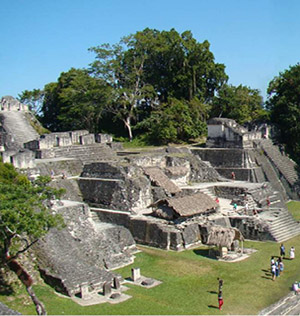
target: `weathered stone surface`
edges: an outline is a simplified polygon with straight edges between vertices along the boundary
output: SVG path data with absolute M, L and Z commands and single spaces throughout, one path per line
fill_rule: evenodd
M 128 164 L 120 164 L 118 165 L 110 163 L 95 163 L 86 166 L 79 181 L 80 188 L 85 200 L 89 203 L 94 206 L 110 209 L 125 211 L 139 212 L 139 210 L 147 208 L 152 202 L 150 181 L 144 174 L 141 168 L 127 165 Z
M 112 282 L 115 275 L 103 270 L 120 267 L 133 261 L 132 253 L 135 249 L 135 243 L 129 231 L 125 228 L 120 226 L 104 223 L 93 223 L 89 216 L 89 209 L 85 204 L 65 201 L 65 206 L 57 207 L 57 211 L 62 214 L 67 224 L 65 229 L 59 231 L 53 229 L 34 247 L 38 255 L 40 268 L 47 282 L 51 284 L 60 291 L 72 295 L 79 293 L 81 289 L 81 285 L 90 285 L 94 287 L 100 287 L 105 281 Z
M 191 224 L 185 227 L 182 233 L 184 243 L 185 247 L 187 247 L 191 245 L 200 241 L 201 241 L 200 233 L 199 228 L 199 226 L 196 222 L 195 224 Z
M 153 279 L 149 278 L 148 278 L 144 280 L 140 283 L 144 286 L 150 286 L 154 284 L 155 282 Z
M 112 282 L 105 282 L 103 286 L 103 295 L 106 296 L 110 296 L 112 292 L 111 283 Z
M 0 302 L 0 315 L 23 315 L 21 314 L 20 313 L 9 308 L 4 304 Z

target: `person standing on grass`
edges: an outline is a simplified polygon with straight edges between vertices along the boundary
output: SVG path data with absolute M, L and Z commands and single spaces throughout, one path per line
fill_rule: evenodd
M 270 264 L 271 270 L 272 272 L 272 265 L 276 264 L 275 263 L 275 260 L 273 255 L 271 258 Z
M 285 245 L 284 247 L 283 242 L 280 247 L 280 257 L 284 258 L 285 256 Z
M 284 265 L 281 256 L 279 259 L 279 273 L 283 273 L 284 267 Z
M 290 250 L 290 260 L 293 260 L 295 257 L 295 248 L 292 246 Z
M 224 302 L 223 300 L 222 291 L 219 291 L 218 296 L 219 310 L 222 310 L 222 306 Z
M 272 280 L 275 281 L 276 277 L 276 268 L 275 264 L 276 263 L 272 264 L 271 269 L 272 276 Z
M 223 284 L 223 280 L 219 278 L 217 278 L 217 279 L 219 283 L 219 292 L 222 291 Z

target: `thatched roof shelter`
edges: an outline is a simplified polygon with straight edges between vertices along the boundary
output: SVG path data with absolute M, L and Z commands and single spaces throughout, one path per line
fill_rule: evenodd
M 168 208 L 173 211 L 176 215 L 175 217 L 189 217 L 200 214 L 206 213 L 216 209 L 218 205 L 212 198 L 205 194 L 199 192 L 197 194 L 180 197 L 175 197 L 167 199 L 157 201 L 157 202 L 151 205 L 152 206 Z
M 143 169 L 145 173 L 155 185 L 161 187 L 166 191 L 172 194 L 180 192 L 181 190 L 177 185 L 170 180 L 160 168 L 156 167 L 148 167 Z
M 230 248 L 234 240 L 238 240 L 243 241 L 244 239 L 243 235 L 241 233 L 238 229 L 230 227 L 229 228 L 215 225 L 211 226 L 201 227 L 201 234 L 202 240 L 205 244 L 209 245 L 213 245 Z M 205 236 L 202 235 L 204 234 Z

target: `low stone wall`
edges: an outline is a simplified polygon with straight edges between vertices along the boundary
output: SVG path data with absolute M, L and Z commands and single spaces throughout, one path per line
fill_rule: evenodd
M 173 250 L 180 251 L 186 249 L 199 243 L 201 243 L 201 239 L 199 225 L 198 223 L 189 223 L 180 227 L 169 225 L 168 222 L 163 220 L 144 216 L 133 216 L 128 213 L 108 211 L 91 208 L 91 211 L 97 214 L 98 219 L 103 222 L 114 223 L 124 226 L 129 229 L 135 240 L 138 244 L 141 244 L 168 250 Z
M 230 220 L 232 227 L 239 229 L 245 239 L 257 240 L 261 241 L 274 240 L 272 236 L 269 231 L 268 225 L 264 222 L 252 217 L 230 217 Z
M 231 179 L 232 176 L 231 175 L 233 171 L 235 174 L 235 178 L 236 180 L 253 182 L 252 175 L 252 169 L 248 168 L 216 168 L 216 169 L 220 175 L 228 179 Z
M 205 161 L 209 161 L 214 167 L 245 167 L 244 164 L 244 153 L 243 149 L 235 149 L 225 148 L 227 149 L 221 148 L 215 148 L 213 149 L 205 148 L 197 149 L 192 149 L 192 153 L 196 155 L 200 156 L 201 159 Z
M 234 199 L 244 194 L 247 190 L 246 188 L 236 187 L 217 186 L 215 186 L 215 192 L 216 196 L 223 198 L 230 199 Z

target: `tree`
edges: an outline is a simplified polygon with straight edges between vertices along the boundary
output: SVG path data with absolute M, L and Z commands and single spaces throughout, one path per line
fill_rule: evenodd
M 267 115 L 266 111 L 263 107 L 263 100 L 258 90 L 247 87 L 242 85 L 236 86 L 226 84 L 218 91 L 218 95 L 213 98 L 212 105 L 210 116 L 213 117 L 221 117 L 230 118 L 235 120 L 241 124 L 252 121 L 262 119 L 266 119 Z
M 279 131 L 278 140 L 286 145 L 286 149 L 296 161 L 300 162 L 300 118 L 300 65 L 299 63 L 282 72 L 269 83 L 268 90 L 268 96 L 267 107 L 270 111 L 271 121 L 277 126 Z
M 145 63 L 145 70 L 148 82 L 153 85 L 162 102 L 166 102 L 168 97 L 174 97 L 178 99 L 192 100 L 195 97 L 208 103 L 223 84 L 227 81 L 228 77 L 225 73 L 225 66 L 214 62 L 214 56 L 210 50 L 210 45 L 208 41 L 201 43 L 197 42 L 190 31 L 186 31 L 180 34 L 174 29 L 161 32 L 147 29 L 143 31 L 152 43 L 148 52 L 149 57 Z
M 96 76 L 105 80 L 114 88 L 115 96 L 108 110 L 118 118 L 122 120 L 128 131 L 130 140 L 132 137 L 132 125 L 140 123 L 140 118 L 145 119 L 151 115 L 151 111 L 158 107 L 160 103 L 169 103 L 168 98 L 173 98 L 190 101 L 196 98 L 207 104 L 226 81 L 225 66 L 214 62 L 214 55 L 210 52 L 208 40 L 198 44 L 189 30 L 180 35 L 176 30 L 162 31 L 153 30 L 148 28 L 124 38 L 116 45 L 105 44 L 89 49 L 96 54 L 96 59 L 91 65 L 90 71 Z M 147 115 L 141 114 L 142 108 Z
M 133 137 L 132 130 L 132 122 L 136 117 L 136 108 L 140 106 L 144 103 L 153 99 L 154 91 L 151 85 L 147 84 L 144 80 L 144 65 L 147 58 L 148 57 L 146 53 L 147 47 L 150 43 L 147 38 L 139 33 L 122 38 L 118 44 L 114 45 L 105 44 L 88 49 L 96 54 L 96 60 L 91 65 L 90 71 L 97 77 L 104 80 L 114 89 L 112 101 L 106 108 L 107 111 L 114 114 L 116 118 L 121 120 L 124 124 L 128 131 L 128 136 L 131 141 Z
M 95 133 L 99 132 L 99 122 L 101 117 L 110 97 L 110 89 L 104 81 L 100 79 L 91 77 L 86 70 L 72 68 L 67 72 L 61 73 L 57 83 L 52 83 L 45 86 L 43 107 L 42 108 L 43 114 L 42 121 L 47 127 L 53 131 L 64 131 L 78 129 L 85 129 Z
M 152 115 L 137 125 L 137 128 L 141 128 L 145 130 L 151 142 L 158 144 L 162 144 L 186 142 L 192 139 L 195 139 L 205 134 L 206 130 L 206 126 L 205 121 L 207 117 L 207 107 L 196 98 L 190 101 L 180 100 L 173 98 L 169 98 L 169 103 L 162 104 L 160 108 L 152 112 Z
M 31 91 L 27 90 L 22 91 L 22 93 L 18 95 L 18 100 L 22 103 L 29 105 L 31 111 L 34 111 L 36 115 L 40 115 L 41 113 L 42 106 L 44 97 L 44 91 L 39 89 L 35 89 Z
M 7 266 L 18 275 L 19 279 L 23 282 L 36 307 L 38 314 L 45 314 L 45 310 L 42 303 L 36 297 L 31 287 L 32 283 L 32 279 L 28 274 L 16 260 L 20 254 L 26 252 L 41 237 L 46 234 L 49 229 L 53 227 L 63 227 L 63 221 L 61 216 L 52 214 L 52 212 L 47 205 L 51 199 L 59 197 L 62 191 L 51 188 L 46 184 L 50 181 L 50 177 L 40 177 L 32 183 L 28 180 L 26 176 L 18 173 L 11 164 L 4 163 L 0 162 L 0 232 L 1 236 L 0 243 L 0 262 L 1 266 Z

